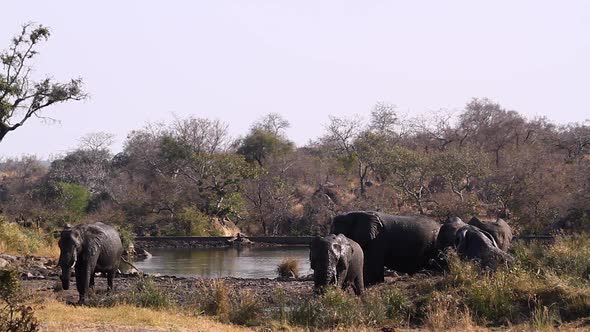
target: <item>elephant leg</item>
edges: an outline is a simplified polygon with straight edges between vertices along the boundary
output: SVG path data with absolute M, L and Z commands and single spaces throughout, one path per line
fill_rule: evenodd
M 78 304 L 85 304 L 86 301 L 90 283 L 90 281 L 93 277 L 98 257 L 96 254 L 95 256 L 91 256 L 85 259 L 83 259 L 76 264 L 76 283 L 79 294 L 79 299 Z
M 342 288 L 342 289 L 346 288 L 347 284 L 346 281 L 347 270 L 346 269 L 337 272 L 337 282 L 336 286 Z
M 93 272 L 90 277 L 89 286 L 90 289 L 94 289 L 95 282 L 94 277 L 95 279 L 95 275 Z
M 356 295 L 358 296 L 363 294 L 364 290 L 364 286 L 363 279 L 362 275 L 360 276 L 356 276 L 358 277 L 354 279 L 353 285 L 353 289 Z
M 107 290 L 110 291 L 114 290 L 114 286 L 113 282 L 115 273 L 114 271 L 110 271 L 108 272 L 107 273 L 107 283 L 108 285 Z
M 384 253 L 380 250 L 372 250 L 365 256 L 364 273 L 364 286 L 370 286 L 384 281 Z

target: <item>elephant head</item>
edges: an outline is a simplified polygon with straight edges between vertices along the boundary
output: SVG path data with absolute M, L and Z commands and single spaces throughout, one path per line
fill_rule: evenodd
M 479 261 L 484 267 L 495 269 L 500 263 L 504 262 L 511 263 L 514 259 L 513 257 L 500 249 L 494 238 L 491 234 L 472 225 L 466 225 L 457 231 L 455 246 L 460 257 L 467 259 L 471 259 Z
M 456 234 L 458 230 L 467 225 L 458 217 L 448 217 L 445 221 L 440 228 L 436 241 L 436 246 L 437 250 L 444 250 L 450 247 L 454 247 L 455 245 Z
M 344 280 L 338 280 L 338 271 L 347 268 L 342 264 L 346 264 L 346 257 L 350 257 L 352 253 L 352 249 L 346 237 L 342 235 L 337 235 L 331 234 L 323 238 L 318 236 L 313 239 L 310 248 L 310 259 L 311 267 L 314 271 L 314 283 L 316 291 L 322 292 L 325 285 L 332 284 L 341 285 Z
M 58 243 L 60 248 L 60 255 L 58 265 L 62 268 L 62 273 L 60 278 L 62 282 L 62 287 L 65 291 L 69 289 L 70 277 L 70 271 L 77 261 L 78 251 L 80 250 L 82 241 L 80 231 L 76 228 L 72 228 L 68 225 L 66 225 L 61 232 L 60 238 Z
M 343 234 L 347 237 L 357 242 L 362 248 L 366 248 L 369 242 L 374 239 L 380 234 L 384 227 L 383 223 L 376 213 L 359 211 L 361 212 L 352 212 L 334 217 L 332 223 L 330 233 L 333 234 Z
M 498 245 L 499 248 L 505 252 L 509 249 L 510 245 L 513 235 L 510 226 L 502 219 L 498 219 L 493 222 L 484 222 L 474 216 L 469 222 L 468 224 L 476 227 L 490 234 L 494 239 Z

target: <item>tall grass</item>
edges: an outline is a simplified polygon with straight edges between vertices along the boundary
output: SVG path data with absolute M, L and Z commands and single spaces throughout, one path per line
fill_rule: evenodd
M 0 219 L 0 252 L 15 255 L 34 255 L 45 256 L 55 258 L 59 257 L 59 248 L 55 239 L 49 234 L 43 232 L 43 231 L 23 227 L 14 223 L 8 223 Z
M 284 278 L 288 278 L 293 277 L 298 278 L 299 274 L 299 261 L 293 258 L 285 258 L 277 267 L 277 273 L 279 277 Z

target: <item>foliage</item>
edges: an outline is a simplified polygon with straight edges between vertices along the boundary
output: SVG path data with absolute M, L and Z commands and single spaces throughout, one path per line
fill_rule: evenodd
M 22 291 L 19 281 L 18 272 L 14 270 L 0 270 L 0 331 L 24 332 L 39 331 L 39 325 L 34 315 L 32 308 L 23 304 Z
M 541 118 L 529 120 L 491 100 L 481 98 L 469 101 L 458 115 L 437 112 L 431 116 L 409 119 L 400 116 L 393 105 L 379 104 L 372 109 L 367 123 L 361 117 L 331 117 L 324 135 L 303 147 L 295 147 L 284 132 L 289 123 L 278 114 L 270 114 L 254 123 L 245 137 L 237 141 L 229 137 L 226 124 L 221 121 L 195 117 L 179 118 L 171 123 L 151 123 L 129 134 L 122 152 L 114 156 L 108 149 L 111 135 L 97 132 L 84 138 L 80 148 L 54 160 L 48 168 L 33 157 L 0 161 L 0 208 L 8 217 L 26 225 L 38 225 L 48 231 L 65 223 L 100 220 L 122 223 L 138 234 L 211 235 L 221 232 L 215 224 L 229 222 L 248 234 L 283 235 L 310 235 L 326 232 L 331 218 L 340 212 L 366 209 L 398 214 L 423 214 L 440 218 L 455 214 L 467 219 L 473 215 L 504 218 L 519 232 L 540 233 L 559 228 L 571 228 L 567 231 L 585 231 L 590 193 L 590 158 L 586 142 L 588 125 L 584 123 L 559 126 Z
M 32 67 L 28 64 L 38 53 L 39 43 L 48 39 L 50 35 L 49 29 L 41 25 L 25 24 L 18 35 L 13 38 L 9 49 L 0 53 L 0 59 L 4 69 L 0 77 L 0 143 L 7 133 L 17 129 L 33 116 L 40 116 L 40 112 L 51 105 L 72 100 L 80 100 L 86 98 L 82 85 L 82 80 L 78 78 L 66 83 L 54 82 L 51 78 L 46 78 L 40 81 L 35 81 L 31 79 Z
M 136 280 L 129 291 L 117 294 L 111 294 L 103 298 L 93 297 L 91 298 L 89 303 L 91 306 L 102 307 L 111 307 L 125 304 L 143 308 L 162 309 L 171 308 L 173 304 L 172 300 L 166 291 L 158 287 L 152 277 L 145 277 L 143 276 Z
M 231 309 L 229 315 L 229 321 L 235 324 L 241 325 L 252 326 L 259 325 L 263 312 L 263 305 L 258 296 L 251 292 L 246 290 L 237 292 L 237 296 L 234 295 L 231 302 Z
M 293 143 L 274 133 L 269 131 L 255 128 L 242 141 L 237 150 L 237 153 L 243 155 L 248 162 L 257 162 L 262 167 L 265 162 L 270 156 L 283 155 L 290 152 L 293 148 Z
M 222 280 L 215 280 L 209 285 L 201 285 L 193 297 L 198 310 L 205 314 L 218 316 L 223 319 L 227 319 L 231 307 L 230 298 L 231 288 Z
M 363 319 L 362 308 L 358 297 L 348 294 L 339 289 L 331 287 L 325 293 L 317 298 L 305 299 L 297 306 L 292 311 L 290 320 L 291 324 L 311 328 L 329 329 L 347 327 L 362 325 Z

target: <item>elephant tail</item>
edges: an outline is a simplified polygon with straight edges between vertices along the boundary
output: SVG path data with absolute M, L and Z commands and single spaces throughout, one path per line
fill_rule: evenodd
M 142 271 L 138 268 L 135 266 L 130 262 L 123 257 L 122 256 L 120 257 L 122 261 L 136 270 L 141 274 L 143 274 L 143 271 Z

